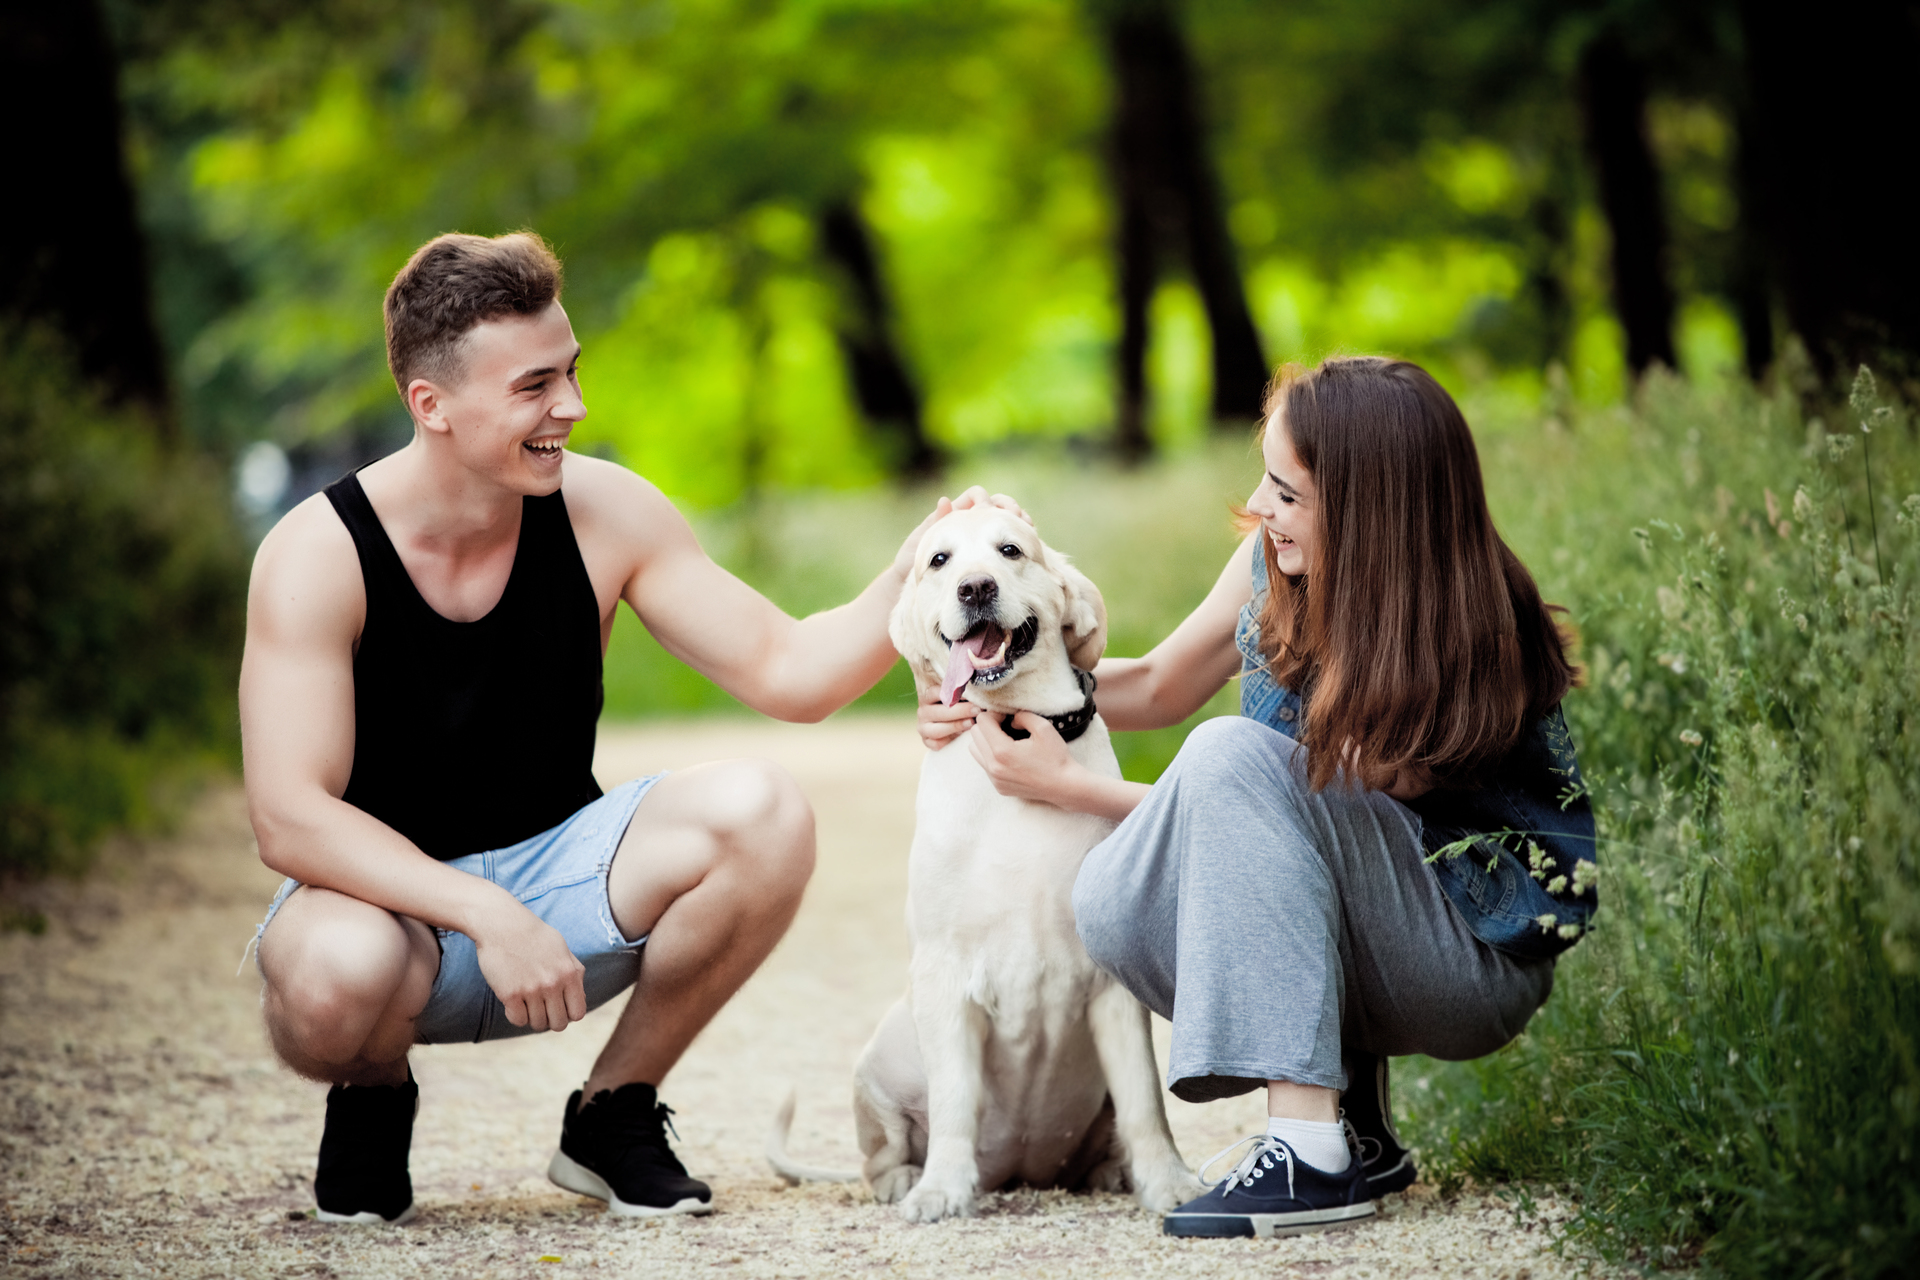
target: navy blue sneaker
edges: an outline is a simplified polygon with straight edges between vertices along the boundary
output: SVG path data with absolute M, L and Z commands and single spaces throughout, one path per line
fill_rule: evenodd
M 1355 1152 L 1346 1171 L 1330 1175 L 1300 1159 L 1286 1141 L 1263 1133 L 1233 1145 L 1202 1167 L 1202 1172 L 1246 1141 L 1255 1144 L 1227 1178 L 1204 1195 L 1166 1214 L 1162 1228 L 1167 1235 L 1190 1237 L 1276 1237 L 1347 1226 L 1375 1215 L 1363 1167 Z
M 1401 1144 L 1393 1124 L 1389 1080 L 1388 1058 L 1351 1049 L 1347 1050 L 1350 1084 L 1340 1101 L 1342 1118 L 1351 1126 L 1357 1139 L 1368 1183 L 1368 1194 L 1374 1198 L 1404 1190 L 1416 1181 L 1419 1173 L 1408 1151 Z

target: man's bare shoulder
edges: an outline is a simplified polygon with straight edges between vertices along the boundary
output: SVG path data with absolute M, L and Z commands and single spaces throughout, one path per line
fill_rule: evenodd
M 249 591 L 249 632 L 256 635 L 301 631 L 317 639 L 352 638 L 358 635 L 365 616 L 365 593 L 357 550 L 351 536 L 324 494 L 315 494 L 295 506 L 269 531 L 256 552 Z
M 569 517 L 582 543 L 592 542 L 598 550 L 627 549 L 642 557 L 654 550 L 693 537 L 683 516 L 654 484 L 627 468 L 611 461 L 569 452 L 566 457 L 563 483 Z

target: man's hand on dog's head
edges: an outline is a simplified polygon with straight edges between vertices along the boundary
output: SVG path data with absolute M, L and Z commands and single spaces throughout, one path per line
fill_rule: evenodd
M 1013 498 L 1003 494 L 989 495 L 982 486 L 975 485 L 965 490 L 957 498 L 939 497 L 933 511 L 917 525 L 901 545 L 892 569 L 904 580 L 910 571 L 921 538 L 934 523 L 955 511 L 990 505 L 1005 510 L 1031 526 L 1034 522 Z

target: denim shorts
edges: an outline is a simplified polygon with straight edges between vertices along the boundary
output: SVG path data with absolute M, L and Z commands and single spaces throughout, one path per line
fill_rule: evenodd
M 627 782 L 549 830 L 508 847 L 447 860 L 447 865 L 500 885 L 562 935 L 585 968 L 584 983 L 588 1008 L 596 1008 L 628 988 L 637 978 L 646 937 L 626 940 L 613 919 L 607 880 L 615 854 L 641 800 L 664 773 Z M 531 1027 L 513 1026 L 481 973 L 473 940 L 455 930 L 435 928 L 442 955 L 429 1000 L 414 1026 L 417 1044 L 477 1042 L 531 1034 Z M 256 941 L 300 882 L 285 880 L 255 934 Z

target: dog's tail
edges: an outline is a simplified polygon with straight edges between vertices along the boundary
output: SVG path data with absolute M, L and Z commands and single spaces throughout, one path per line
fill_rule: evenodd
M 793 1162 L 787 1155 L 786 1146 L 796 1108 L 796 1093 L 791 1087 L 777 1113 L 766 1140 L 765 1154 L 774 1172 L 789 1185 L 798 1185 L 804 1182 L 850 1183 L 860 1181 L 860 1173 L 818 1168 Z

